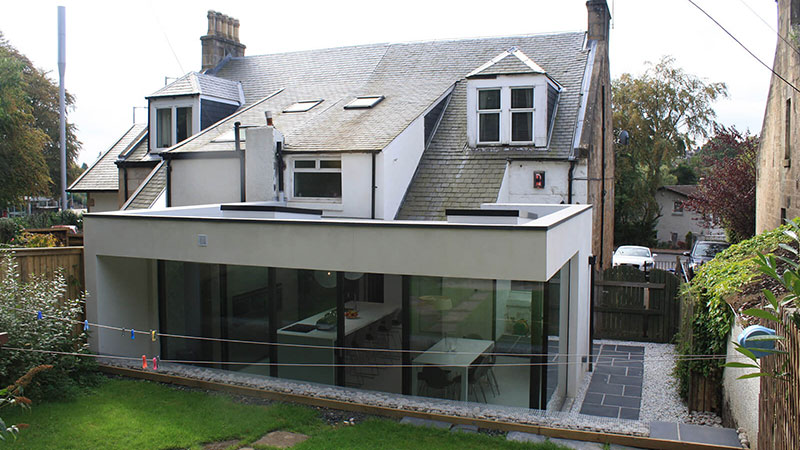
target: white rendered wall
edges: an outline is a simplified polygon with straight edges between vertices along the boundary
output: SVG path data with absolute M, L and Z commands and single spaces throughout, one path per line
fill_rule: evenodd
M 671 241 L 671 233 L 677 233 L 678 237 L 678 241 L 685 241 L 686 234 L 691 231 L 695 237 L 707 237 L 711 236 L 724 237 L 724 231 L 719 228 L 704 228 L 700 220 L 701 216 L 696 213 L 684 208 L 682 212 L 678 213 L 674 212 L 674 201 L 686 201 L 687 198 L 666 190 L 659 190 L 656 194 L 656 199 L 661 211 L 661 215 L 656 226 L 657 236 L 658 241 L 668 242 Z
M 498 203 L 540 203 L 553 204 L 568 203 L 569 175 L 569 161 L 522 161 L 516 160 L 508 162 L 498 197 Z M 581 160 L 575 167 L 573 173 L 573 181 L 572 204 L 587 204 L 587 198 L 586 181 L 579 178 L 586 178 L 586 169 L 585 160 Z M 534 189 L 533 184 L 534 171 L 545 171 L 545 189 Z
M 87 309 L 87 319 L 91 322 L 143 331 L 158 330 L 158 311 L 156 289 L 155 263 L 151 260 L 113 257 L 97 257 L 96 262 L 96 272 L 86 272 L 87 283 L 91 275 L 97 298 L 114 299 L 106 302 L 88 302 L 95 308 Z M 95 328 L 89 331 L 99 353 L 117 355 L 147 355 L 149 360 L 160 353 L 159 342 L 152 342 L 150 336 L 135 334 L 132 340 L 130 331 L 123 333 L 119 331 Z
M 387 146 L 378 156 L 378 167 L 380 167 L 376 181 L 377 189 L 377 203 L 376 218 L 391 220 L 395 218 L 418 166 L 425 148 L 425 115 L 447 96 L 452 90 L 448 90 L 443 96 L 438 99 Z
M 89 204 L 88 208 L 89 212 L 103 212 L 119 210 L 119 200 L 117 191 L 111 192 L 89 192 L 88 195 Z M 93 206 L 90 202 L 94 201 Z
M 741 427 L 745 429 L 753 450 L 757 449 L 759 425 L 758 421 L 760 386 L 760 377 L 738 380 L 737 378 L 743 375 L 754 372 L 756 370 L 725 367 L 723 371 L 723 402 L 729 409 L 737 427 Z M 741 354 L 735 350 L 733 342 L 743 330 L 740 324 L 734 323 L 727 346 L 727 357 L 726 362 L 742 362 Z
M 286 167 L 284 175 L 284 187 L 288 200 L 287 205 L 293 207 L 319 209 L 323 211 L 323 216 L 330 217 L 369 218 L 371 211 L 371 198 L 372 156 L 368 153 L 344 153 L 336 154 L 293 155 L 286 157 Z M 342 187 L 342 199 L 307 199 L 293 197 L 294 187 L 294 180 L 292 168 L 296 159 L 309 159 L 313 158 L 341 159 Z
M 274 181 L 275 167 L 275 145 L 274 126 L 265 126 L 247 129 L 247 145 L 245 162 L 246 196 L 247 202 L 258 201 L 273 201 L 275 197 L 275 185 Z
M 238 158 L 229 158 L 217 159 L 180 159 L 171 161 L 171 206 L 199 205 L 213 203 L 227 203 L 240 201 L 240 162 Z

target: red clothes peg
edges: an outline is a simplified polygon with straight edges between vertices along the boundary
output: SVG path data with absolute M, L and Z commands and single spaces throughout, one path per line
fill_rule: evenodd
M 142 369 L 147 369 L 147 362 L 146 355 L 142 355 Z

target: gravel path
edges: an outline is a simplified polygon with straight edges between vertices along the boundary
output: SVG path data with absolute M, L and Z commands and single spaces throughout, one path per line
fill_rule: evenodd
M 422 411 L 438 414 L 529 424 L 550 427 L 645 436 L 649 434 L 649 428 L 646 423 L 639 421 L 606 418 L 579 414 L 574 412 L 546 411 L 469 402 L 452 401 L 420 397 L 406 396 L 387 393 L 324 385 L 299 381 L 274 378 L 179 364 L 161 363 L 157 372 L 207 381 L 258 388 L 276 392 L 290 393 L 327 399 L 400 409 L 410 411 Z M 112 366 L 141 370 L 141 366 L 132 361 L 100 358 L 99 363 Z

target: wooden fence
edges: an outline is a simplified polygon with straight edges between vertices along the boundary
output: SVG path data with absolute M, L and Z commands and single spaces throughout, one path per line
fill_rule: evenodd
M 770 327 L 777 325 L 776 330 L 778 334 L 786 338 L 780 345 L 786 344 L 784 350 L 788 351 L 788 355 L 772 355 L 761 359 L 762 371 L 769 372 L 781 367 L 788 360 L 786 368 L 788 375 L 788 380 L 780 380 L 769 377 L 761 377 L 759 404 L 759 424 L 758 449 L 791 450 L 800 449 L 800 329 L 791 322 L 791 315 L 797 311 L 784 311 L 783 318 L 783 324 L 776 324 L 772 322 L 766 325 Z
M 600 339 L 616 339 L 664 343 L 671 341 L 678 329 L 680 304 L 677 298 L 679 279 L 674 275 L 666 271 L 655 269 L 646 273 L 635 268 L 624 266 L 620 266 L 605 270 L 601 280 L 595 280 L 594 337 Z
M 42 275 L 51 280 L 59 268 L 63 268 L 63 272 L 67 285 L 67 298 L 79 298 L 85 289 L 83 251 L 83 247 L 53 247 L 49 248 L 19 248 L 0 251 L 0 256 L 4 256 L 5 252 L 13 252 L 17 261 L 22 281 L 27 281 L 31 275 Z M 4 275 L 0 272 L 0 277 Z

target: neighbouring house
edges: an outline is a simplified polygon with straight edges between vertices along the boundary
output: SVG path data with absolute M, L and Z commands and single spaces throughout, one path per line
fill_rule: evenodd
M 209 11 L 209 33 L 201 38 L 204 73 L 191 73 L 149 96 L 149 123 L 143 132 L 109 150 L 116 170 L 119 211 L 85 215 L 88 316 L 92 322 L 173 336 L 131 341 L 101 328 L 90 338 L 92 348 L 106 355 L 157 355 L 166 361 L 214 362 L 214 367 L 342 386 L 554 410 L 573 399 L 588 364 L 590 255 L 599 256 L 599 267 L 611 265 L 614 155 L 612 144 L 608 52 L 609 11 L 605 0 L 588 1 L 588 32 L 359 46 L 244 57 L 237 20 Z M 363 352 L 353 348 L 378 348 L 386 352 Z M 367 367 L 363 365 L 386 364 L 404 367 Z M 195 340 L 200 335 L 223 341 Z M 543 367 L 544 361 L 564 363 Z
M 800 3 L 796 0 L 778 0 L 778 35 L 773 70 L 777 75 L 772 75 L 762 130 L 760 135 L 757 168 L 756 195 L 756 234 L 761 233 L 783 224 L 785 219 L 790 219 L 800 215 L 800 135 L 796 130 L 800 120 L 798 113 L 800 97 L 797 92 L 797 81 L 800 75 L 800 56 L 792 43 L 795 39 L 796 29 L 800 24 Z M 788 84 L 784 79 L 791 81 L 794 85 Z
M 684 203 L 697 189 L 697 185 L 668 185 L 659 188 L 656 194 L 656 200 L 660 208 L 661 215 L 656 226 L 657 238 L 658 242 L 667 242 L 673 245 L 683 242 L 690 245 L 686 240 L 687 234 L 691 232 L 694 239 L 725 239 L 725 234 L 723 228 L 704 225 L 701 214 L 684 209 Z

